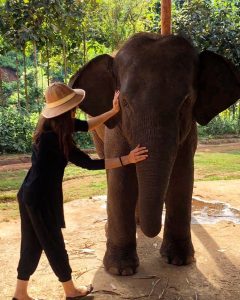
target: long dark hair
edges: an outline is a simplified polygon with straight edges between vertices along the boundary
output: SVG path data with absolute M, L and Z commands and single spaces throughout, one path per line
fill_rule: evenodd
M 70 150 L 74 143 L 72 136 L 74 129 L 74 125 L 73 120 L 71 115 L 71 111 L 69 111 L 59 116 L 53 118 L 49 118 L 49 119 L 42 116 L 40 117 L 36 128 L 33 137 L 33 141 L 37 148 L 39 143 L 41 134 L 48 131 L 52 131 L 56 133 L 58 137 L 60 148 L 63 152 L 66 158 L 68 159 Z

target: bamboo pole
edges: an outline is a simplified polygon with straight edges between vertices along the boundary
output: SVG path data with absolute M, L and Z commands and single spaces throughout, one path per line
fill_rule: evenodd
M 171 0 L 161 0 L 161 34 L 165 36 L 171 34 Z

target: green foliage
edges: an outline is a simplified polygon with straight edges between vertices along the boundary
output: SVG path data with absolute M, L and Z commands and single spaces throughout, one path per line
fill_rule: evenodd
M 104 0 L 99 7 L 100 17 L 98 20 L 98 31 L 101 38 L 99 41 L 105 44 L 105 46 L 109 48 L 111 52 L 117 49 L 128 37 L 137 32 L 144 31 L 147 29 L 152 30 L 152 22 L 155 14 L 154 10 L 155 6 L 155 1 L 137 0 Z
M 13 107 L 9 107 L 7 108 L 1 108 L 0 111 L 0 153 L 23 153 L 30 152 L 32 143 L 32 136 L 38 117 L 39 116 L 35 113 L 30 114 L 23 110 L 19 110 Z
M 20 110 L 13 106 L 4 108 L 0 108 L 0 154 L 7 153 L 27 153 L 31 152 L 32 144 L 32 137 L 39 117 L 39 113 L 29 113 L 25 110 L 21 109 Z M 75 139 L 77 144 L 84 149 L 93 148 L 93 145 L 90 133 L 82 133 L 80 134 L 76 133 Z
M 183 34 L 191 38 L 196 46 L 201 50 L 208 49 L 224 56 L 234 62 L 235 64 L 240 66 L 240 37 L 239 33 L 240 23 L 239 13 L 240 9 L 240 2 L 236 0 L 231 1 L 219 0 L 208 1 L 204 0 L 194 0 L 190 1 L 185 1 L 181 8 L 173 10 L 173 28 L 174 32 Z
M 198 134 L 202 137 L 211 137 L 221 135 L 239 135 L 240 133 L 240 120 L 238 119 L 232 119 L 224 117 L 218 116 L 217 116 L 206 126 L 198 126 Z
M 10 68 L 14 70 L 16 69 L 15 58 L 16 60 L 16 52 L 12 51 L 10 51 L 4 54 L 0 54 L 0 67 L 6 67 Z
M 17 71 L 19 78 L 18 82 L 0 82 L 0 106 L 5 107 L 17 107 L 23 111 L 28 110 L 29 113 L 40 112 L 43 105 L 43 92 L 50 81 L 59 81 L 68 82 L 69 78 L 81 66 L 94 57 L 100 54 L 114 52 L 130 36 L 139 31 L 159 32 L 161 0 L 89 0 L 85 1 L 77 0 L 45 0 L 41 1 L 35 0 L 22 1 L 16 0 L 0 1 L 0 67 L 8 67 Z M 172 0 L 172 8 L 173 32 L 183 34 L 190 37 L 196 47 L 200 50 L 208 49 L 223 55 L 240 67 L 240 37 L 239 33 L 240 23 L 239 13 L 240 9 L 240 0 L 229 1 L 223 0 Z M 205 135 L 225 133 L 239 134 L 239 124 L 240 114 L 239 103 L 229 108 L 228 113 L 212 121 L 208 126 L 199 128 L 200 135 Z M 76 136 L 76 141 L 85 147 L 92 146 L 89 134 Z M 23 151 L 24 147 L 19 140 L 17 147 L 9 147 L 14 151 Z M 29 142 L 24 148 L 29 149 Z M 13 145 L 16 142 L 10 141 Z
M 73 138 L 74 136 L 74 140 L 78 146 L 82 149 L 85 149 L 94 148 L 93 142 L 92 138 L 91 133 L 87 132 L 75 132 Z M 78 109 L 76 113 L 76 117 L 77 119 L 86 120 L 86 114 L 81 111 Z
M 85 149 L 94 148 L 94 147 L 91 135 L 89 132 L 82 132 L 80 133 L 75 133 L 74 135 L 74 139 L 76 143 L 80 148 Z

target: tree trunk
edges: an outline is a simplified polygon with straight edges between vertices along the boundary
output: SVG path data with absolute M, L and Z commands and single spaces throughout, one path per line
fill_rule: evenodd
M 47 59 L 47 77 L 48 87 L 50 84 L 50 76 L 49 72 L 50 68 L 49 57 L 49 45 L 48 40 L 46 44 Z
M 43 59 L 42 54 L 43 53 L 39 52 L 40 56 L 41 68 L 40 66 L 41 80 L 41 86 L 43 92 L 44 86 L 43 81 L 44 77 L 43 70 Z
M 18 69 L 19 63 L 18 58 L 18 54 L 16 51 L 16 67 L 17 83 L 17 93 L 18 101 L 18 105 L 19 109 L 21 107 L 20 100 L 20 90 L 19 75 L 19 67 Z
M 24 66 L 24 82 L 25 92 L 26 104 L 26 108 L 28 112 L 29 110 L 29 101 L 28 96 L 27 81 L 27 76 L 26 63 L 26 59 L 25 46 L 24 44 L 23 50 Z
M 165 36 L 171 34 L 171 0 L 161 0 L 161 34 Z
M 83 64 L 87 63 L 86 62 L 86 37 L 84 29 L 83 31 Z
M 38 68 L 37 53 L 37 48 L 36 41 L 34 41 L 34 57 L 35 73 L 35 80 L 37 95 L 36 94 L 36 99 L 38 107 L 38 111 L 40 114 L 40 105 L 38 91 Z
M 66 44 L 64 40 L 65 39 L 62 39 L 63 43 L 62 42 L 63 46 L 63 52 L 64 66 L 64 83 L 68 82 L 67 81 L 67 67 L 66 52 Z

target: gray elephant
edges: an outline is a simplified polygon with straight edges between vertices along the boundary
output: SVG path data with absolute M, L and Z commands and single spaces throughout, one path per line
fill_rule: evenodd
M 197 142 L 197 133 L 196 122 L 204 126 L 215 116 L 227 108 L 240 98 L 240 75 L 233 65 L 221 56 L 205 50 L 199 54 L 189 41 L 182 37 L 173 35 L 164 37 L 156 34 L 144 33 L 139 33 L 128 40 L 119 51 L 115 58 L 108 55 L 101 55 L 92 60 L 82 68 L 71 78 L 70 85 L 74 88 L 82 88 L 86 90 L 86 97 L 80 106 L 82 110 L 94 117 L 110 109 L 115 89 L 120 89 L 120 113 L 106 122 L 105 138 L 104 142 L 105 150 L 105 157 L 117 157 L 127 153 L 138 144 L 145 146 L 149 149 L 149 159 L 140 163 L 108 171 L 108 200 L 107 204 L 108 220 L 108 230 L 107 247 L 104 259 L 105 268 L 112 274 L 125 275 L 130 275 L 136 272 L 139 262 L 136 250 L 136 225 L 134 216 L 137 199 L 139 200 L 140 225 L 144 234 L 149 237 L 155 237 L 161 230 L 163 204 L 167 205 L 163 239 L 160 251 L 161 255 L 167 257 L 169 263 L 176 265 L 183 265 L 191 263 L 194 259 L 194 250 L 191 239 L 190 225 L 191 217 L 191 208 L 194 174 L 194 164 L 193 160 Z

